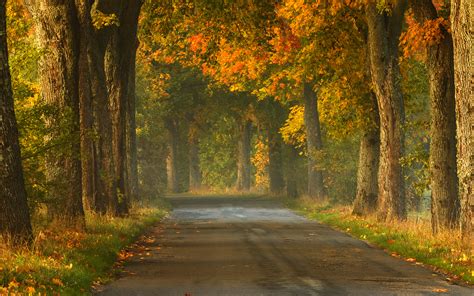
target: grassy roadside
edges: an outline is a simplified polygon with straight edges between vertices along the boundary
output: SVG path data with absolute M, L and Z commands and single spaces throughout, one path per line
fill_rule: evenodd
M 49 228 L 38 233 L 32 250 L 15 253 L 0 249 L 0 295 L 81 295 L 90 293 L 90 287 L 95 283 L 107 281 L 110 276 L 110 271 L 121 249 L 133 242 L 149 227 L 164 217 L 167 212 L 167 206 L 163 204 L 155 204 L 151 206 L 133 209 L 131 215 L 126 218 L 107 219 L 103 217 L 93 216 L 87 216 L 87 232 L 83 233 Z
M 347 206 L 339 206 L 319 205 L 304 199 L 296 201 L 286 201 L 287 205 L 310 219 L 316 220 L 368 242 L 385 250 L 395 257 L 400 257 L 409 262 L 427 266 L 447 275 L 448 280 L 457 281 L 462 281 L 469 284 L 474 284 L 474 255 L 472 242 L 463 243 L 458 235 L 452 232 L 440 234 L 436 236 L 431 235 L 431 229 L 428 221 L 412 218 L 405 222 L 389 223 L 381 223 L 374 217 L 361 218 L 351 215 L 351 208 Z

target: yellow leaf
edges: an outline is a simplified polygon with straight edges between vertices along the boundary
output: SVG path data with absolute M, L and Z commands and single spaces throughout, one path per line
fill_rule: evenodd
M 448 290 L 444 288 L 436 288 L 431 291 L 439 293 L 444 293 L 448 292 Z
M 8 283 L 8 288 L 15 288 L 19 287 L 19 283 L 14 279 L 15 280 L 10 281 L 9 285 Z

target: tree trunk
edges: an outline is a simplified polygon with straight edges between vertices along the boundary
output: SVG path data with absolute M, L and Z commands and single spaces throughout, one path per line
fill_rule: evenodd
M 134 59 L 137 46 L 136 40 L 138 23 L 138 18 L 142 2 L 143 1 L 127 0 L 116 1 L 110 0 L 99 1 L 98 9 L 102 12 L 118 16 L 119 20 L 119 25 L 113 25 L 109 27 L 104 35 L 106 40 L 105 62 L 106 78 L 109 97 L 109 103 L 112 116 L 112 139 L 115 168 L 115 177 L 119 199 L 119 212 L 122 214 L 127 214 L 129 209 L 131 190 L 130 179 L 127 175 L 127 114 L 129 115 L 135 111 L 127 110 L 130 106 L 128 102 L 130 75 L 131 70 L 135 69 L 130 65 L 136 61 Z
M 317 98 L 317 94 L 313 89 L 313 84 L 305 82 L 304 85 L 304 94 L 305 106 L 304 119 L 306 130 L 308 161 L 308 196 L 318 200 L 322 200 L 326 198 L 326 194 L 323 181 L 323 174 L 321 170 L 317 168 L 317 153 L 323 148 L 319 117 Z
M 169 134 L 169 145 L 168 168 L 168 189 L 173 193 L 179 193 L 180 189 L 179 187 L 178 168 L 178 153 L 179 137 L 179 133 L 177 123 L 171 119 L 167 120 L 166 124 Z
M 268 133 L 269 162 L 268 166 L 269 174 L 269 189 L 271 194 L 278 195 L 282 194 L 285 185 L 283 175 L 282 150 L 282 141 L 281 136 L 277 129 L 273 128 L 269 128 Z
M 188 142 L 189 146 L 189 184 L 190 190 L 197 190 L 201 188 L 201 172 L 199 156 L 199 141 L 195 135 L 191 135 Z
M 293 198 L 298 197 L 298 190 L 297 186 L 298 172 L 297 168 L 298 152 L 296 148 L 290 145 L 286 145 L 287 155 L 286 159 L 287 159 L 286 182 L 286 193 L 288 197 Z
M 451 33 L 441 27 L 442 37 L 440 43 L 429 46 L 427 50 L 427 64 L 429 73 L 431 110 L 430 147 L 431 198 L 432 229 L 435 234 L 441 229 L 454 229 L 458 224 L 459 214 L 458 183 L 456 165 L 456 141 L 455 134 L 456 130 L 455 115 L 454 81 L 453 46 Z M 438 14 L 431 0 L 416 0 L 410 2 L 416 18 L 418 22 L 423 23 L 429 20 L 434 20 L 438 18 Z
M 91 21 L 90 16 L 88 17 L 89 10 L 87 10 L 87 1 L 77 0 L 76 4 L 79 22 L 81 27 L 80 36 L 79 61 L 79 94 L 80 116 L 81 144 L 82 187 L 83 199 L 85 208 L 95 211 L 95 205 L 97 197 L 97 178 L 95 145 L 93 139 L 94 124 L 92 94 L 90 77 L 89 62 L 89 47 L 90 33 L 86 27 L 92 24 L 86 23 Z
M 371 97 L 373 101 L 373 112 L 370 112 L 371 118 L 374 125 L 373 127 L 369 127 L 362 137 L 360 144 L 359 159 L 357 177 L 357 184 L 356 195 L 353 207 L 353 214 L 363 216 L 370 214 L 376 211 L 378 188 L 378 171 L 380 152 L 380 131 L 378 110 L 376 100 L 372 93 Z
M 237 191 L 246 191 L 250 190 L 251 182 L 251 163 L 250 159 L 251 133 L 251 122 L 245 120 L 240 124 L 239 129 L 238 151 L 237 158 Z
M 0 0 L 0 185 L 0 231 L 3 238 L 6 243 L 13 247 L 20 245 L 29 244 L 32 242 L 32 230 L 30 219 L 21 161 L 17 124 L 14 111 L 14 104 L 13 100 L 9 67 L 6 30 L 6 0 Z
M 116 185 L 114 180 L 115 168 L 113 160 L 112 145 L 111 141 L 112 125 L 110 111 L 108 107 L 108 92 L 106 86 L 104 64 L 105 46 L 101 46 L 99 35 L 101 31 L 97 31 L 92 27 L 91 12 L 91 2 L 84 0 L 76 0 L 76 4 L 81 31 L 80 58 L 80 85 L 81 112 L 83 117 L 91 116 L 89 113 L 93 114 L 94 123 L 92 127 L 96 130 L 97 138 L 93 145 L 93 171 L 95 191 L 93 195 L 93 199 L 89 206 L 91 210 L 101 214 L 108 214 L 115 217 L 118 213 L 118 205 Z M 92 111 L 83 108 L 88 106 L 87 100 L 91 101 L 92 105 L 91 107 Z M 92 99 L 86 98 L 88 94 Z M 84 167 L 83 172 L 88 169 Z
M 128 154 L 127 161 L 127 167 L 129 179 L 131 199 L 134 200 L 139 200 L 138 191 L 138 170 L 137 151 L 136 128 L 136 98 L 135 89 L 136 69 L 135 65 L 136 55 L 136 49 L 138 46 L 138 40 L 136 40 L 136 46 L 132 53 L 132 61 L 130 64 L 131 69 L 130 73 L 128 89 L 127 128 L 127 150 Z
M 474 164 L 474 120 L 473 79 L 474 71 L 472 66 L 474 62 L 472 49 L 473 39 L 473 17 L 474 5 L 472 1 L 468 0 L 451 0 L 451 26 L 454 45 L 455 102 L 456 109 L 457 137 L 457 168 L 459 179 L 461 211 L 460 219 L 463 238 L 472 239 L 474 202 L 474 176 L 473 172 Z
M 41 59 L 39 74 L 43 99 L 57 111 L 56 116 L 49 116 L 46 120 L 51 130 L 50 139 L 63 138 L 65 143 L 61 149 L 52 151 L 47 155 L 46 172 L 48 181 L 53 185 L 49 193 L 54 203 L 52 209 L 56 220 L 62 225 L 73 228 L 82 229 L 85 224 L 82 195 L 80 140 L 79 82 L 79 42 L 78 21 L 74 2 L 68 1 L 28 0 L 27 2 L 34 17 L 37 31 L 38 40 L 44 54 Z
M 394 219 L 398 220 L 406 218 L 406 206 L 404 184 L 400 161 L 403 151 L 403 140 L 402 127 L 404 118 L 403 111 L 403 100 L 400 82 L 401 80 L 398 55 L 398 45 L 406 4 L 404 0 L 392 1 L 390 12 L 384 11 L 380 13 L 374 0 L 367 4 L 366 12 L 368 27 L 368 42 L 370 66 L 372 81 L 378 104 L 380 116 L 380 160 L 378 176 L 379 189 L 377 210 L 379 219 L 388 221 Z

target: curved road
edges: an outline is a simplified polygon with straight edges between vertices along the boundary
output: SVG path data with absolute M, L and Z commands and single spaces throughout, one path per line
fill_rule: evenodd
M 390 256 L 383 252 L 345 234 L 297 215 L 272 200 L 258 198 L 218 197 L 184 197 L 169 198 L 174 207 L 171 217 L 157 226 L 133 248 L 134 256 L 128 259 L 121 277 L 98 291 L 97 295 L 220 295 L 432 295 L 474 295 L 473 289 L 449 284 L 441 277 L 424 268 Z

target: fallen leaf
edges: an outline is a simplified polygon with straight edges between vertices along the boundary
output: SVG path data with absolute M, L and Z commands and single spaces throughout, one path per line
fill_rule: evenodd
M 448 292 L 448 290 L 444 288 L 436 288 L 431 291 L 439 293 L 444 293 Z
M 416 259 L 414 258 L 407 258 L 406 261 L 409 262 L 416 262 Z

